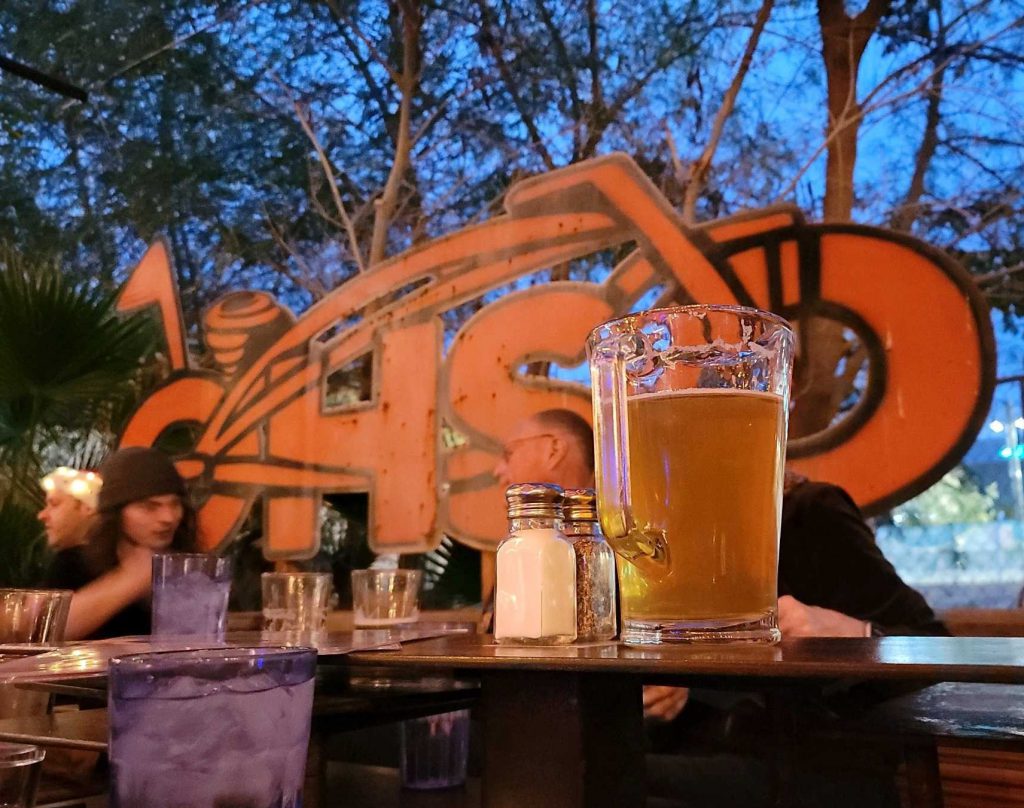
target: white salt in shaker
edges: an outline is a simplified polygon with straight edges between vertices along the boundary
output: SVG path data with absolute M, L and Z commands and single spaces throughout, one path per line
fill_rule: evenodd
M 572 544 L 558 527 L 562 517 L 562 488 L 552 485 L 528 483 L 509 486 L 506 492 L 510 533 L 498 548 L 496 563 L 495 637 L 498 643 L 547 645 L 572 643 L 576 637 L 576 559 Z

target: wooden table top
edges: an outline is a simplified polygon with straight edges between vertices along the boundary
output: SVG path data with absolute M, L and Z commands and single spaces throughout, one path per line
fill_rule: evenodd
M 669 645 L 638 647 L 614 643 L 553 647 L 496 645 L 490 635 L 458 635 L 404 644 L 400 650 L 355 652 L 339 659 L 340 663 L 355 666 L 369 665 L 472 672 L 528 670 L 626 674 L 661 680 L 693 680 L 728 677 L 774 680 L 845 679 L 897 680 L 1024 684 L 1024 638 L 988 637 L 890 637 L 871 639 L 824 638 L 787 640 L 776 646 L 736 645 L 727 646 Z

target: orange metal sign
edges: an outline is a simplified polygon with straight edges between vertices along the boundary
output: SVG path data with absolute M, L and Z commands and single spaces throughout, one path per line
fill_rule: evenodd
M 777 312 L 797 323 L 824 316 L 855 331 L 870 355 L 865 392 L 847 416 L 822 432 L 790 441 L 791 465 L 809 476 L 842 484 L 869 511 L 894 504 L 929 486 L 962 456 L 987 413 L 994 381 L 994 346 L 986 305 L 967 274 L 947 256 L 912 238 L 869 227 L 808 225 L 794 208 L 778 207 L 696 228 L 684 227 L 669 204 L 629 158 L 613 154 L 518 183 L 506 197 L 507 214 L 417 247 L 352 278 L 297 318 L 265 292 L 233 292 L 204 315 L 204 336 L 217 367 L 203 370 L 191 366 L 167 249 L 158 241 L 131 275 L 118 306 L 125 311 L 157 305 L 174 373 L 139 407 L 122 436 L 122 445 L 150 445 L 172 424 L 191 423 L 199 436 L 191 452 L 177 459 L 178 468 L 200 493 L 200 529 L 207 547 L 229 542 L 256 500 L 263 499 L 266 554 L 272 558 L 306 558 L 317 552 L 320 499 L 327 492 L 364 491 L 370 495 L 370 542 L 378 551 L 405 552 L 429 550 L 445 533 L 480 549 L 493 549 L 504 532 L 503 500 L 492 473 L 507 428 L 522 416 L 563 406 L 590 418 L 589 394 L 585 386 L 523 376 L 524 363 L 545 359 L 569 366 L 583 361 L 584 336 L 599 322 L 627 311 L 656 287 L 677 300 L 750 305 Z M 602 283 L 555 282 L 512 292 L 481 308 L 444 347 L 442 314 L 532 273 L 611 248 L 633 247 Z M 324 392 L 329 375 L 372 353 L 372 392 L 369 401 L 332 407 Z

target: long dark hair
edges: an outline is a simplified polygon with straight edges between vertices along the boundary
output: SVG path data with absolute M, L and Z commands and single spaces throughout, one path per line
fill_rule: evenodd
M 110 510 L 100 512 L 95 525 L 84 548 L 86 563 L 91 573 L 98 577 L 118 565 L 117 546 L 123 535 L 122 524 L 122 512 L 124 505 Z M 183 516 L 167 550 L 182 552 L 195 552 L 198 547 L 197 524 L 196 511 L 188 497 L 181 497 Z

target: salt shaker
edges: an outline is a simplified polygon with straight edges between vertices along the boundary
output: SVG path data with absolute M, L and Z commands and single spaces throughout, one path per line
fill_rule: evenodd
M 590 642 L 614 639 L 617 632 L 617 596 L 614 552 L 607 543 L 598 522 L 594 489 L 566 489 L 564 493 L 563 502 L 564 514 L 563 531 L 573 544 L 576 567 L 577 625 L 577 641 Z
M 554 485 L 528 483 L 509 486 L 506 492 L 510 533 L 498 548 L 496 562 L 495 637 L 498 643 L 547 645 L 572 643 L 576 637 L 576 596 L 575 581 L 576 559 L 572 545 L 559 527 L 562 517 L 562 489 Z

